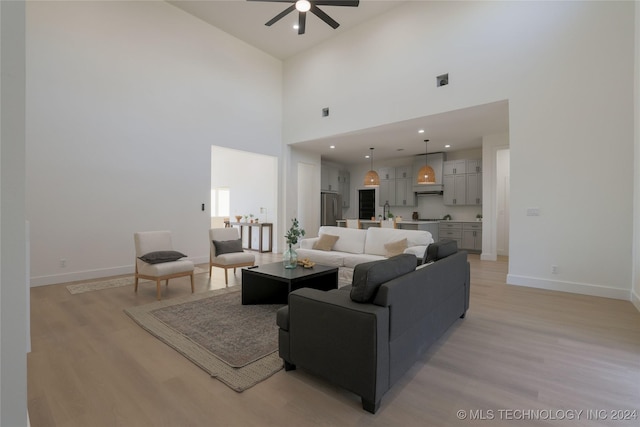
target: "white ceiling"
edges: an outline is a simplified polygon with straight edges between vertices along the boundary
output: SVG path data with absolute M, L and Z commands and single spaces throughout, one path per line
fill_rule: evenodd
M 508 128 L 508 101 L 493 103 L 406 121 L 322 139 L 297 143 L 296 146 L 321 155 L 323 160 L 345 163 L 362 163 L 369 152 L 369 147 L 374 147 L 374 159 L 387 159 L 424 153 L 425 147 L 424 139 L 429 139 L 428 152 L 461 150 L 480 147 L 484 135 L 506 132 Z M 168 2 L 188 13 L 275 57 L 283 60 L 351 29 L 406 2 L 406 0 L 361 0 L 358 7 L 319 6 L 341 25 L 334 30 L 314 15 L 308 12 L 305 34 L 299 36 L 293 28 L 298 19 L 297 12 L 292 12 L 269 28 L 263 24 L 291 5 L 283 1 L 269 2 L 238 0 L 174 0 Z M 419 134 L 417 129 L 425 129 L 425 134 Z M 329 145 L 335 145 L 336 149 L 330 149 Z M 445 144 L 450 144 L 451 148 L 445 148 Z
M 281 0 L 271 2 L 236 0 L 170 0 L 169 3 L 242 40 L 279 59 L 285 59 L 350 29 L 407 1 L 405 0 L 360 0 L 359 7 L 318 6 L 341 25 L 335 30 L 311 13 L 307 13 L 305 34 L 299 36 L 293 27 L 298 21 L 298 14 L 295 10 L 268 28 L 266 22 L 291 5 Z

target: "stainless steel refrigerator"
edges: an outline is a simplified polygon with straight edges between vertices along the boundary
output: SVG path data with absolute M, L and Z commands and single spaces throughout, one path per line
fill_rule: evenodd
M 341 195 L 334 193 L 326 193 L 322 192 L 321 195 L 321 225 L 336 226 L 337 222 L 336 221 L 342 219 L 342 204 Z

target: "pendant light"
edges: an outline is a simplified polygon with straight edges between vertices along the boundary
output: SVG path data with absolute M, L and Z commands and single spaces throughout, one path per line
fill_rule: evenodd
M 433 169 L 427 164 L 427 144 L 429 140 L 424 140 L 425 144 L 425 165 L 420 168 L 417 175 L 417 184 L 435 184 L 435 173 Z
M 363 182 L 364 187 L 377 187 L 380 185 L 380 181 L 378 173 L 373 169 L 373 152 L 374 148 L 370 148 L 371 169 L 367 172 L 364 179 L 364 184 Z

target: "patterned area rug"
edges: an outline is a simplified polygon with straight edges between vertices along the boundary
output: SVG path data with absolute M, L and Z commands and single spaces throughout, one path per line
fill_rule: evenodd
M 143 305 L 124 310 L 133 320 L 146 330 L 176 350 L 204 370 L 236 391 L 241 392 L 273 375 L 284 366 L 277 353 L 278 343 L 278 329 L 276 323 L 276 311 L 283 305 L 241 305 L 241 293 L 237 290 L 222 289 Z
M 133 286 L 134 280 L 134 276 L 129 276 L 112 279 L 88 282 L 72 284 L 66 286 L 67 290 L 72 294 L 77 294 L 87 292 L 107 289 L 126 286 Z M 194 274 L 199 274 L 208 273 L 209 270 L 198 267 L 194 267 Z M 138 283 L 148 282 L 148 280 L 141 279 Z

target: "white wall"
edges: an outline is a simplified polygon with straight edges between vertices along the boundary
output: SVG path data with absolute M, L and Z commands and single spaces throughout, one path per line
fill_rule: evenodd
M 209 211 L 201 212 L 201 204 L 210 202 L 211 146 L 216 145 L 272 156 L 281 157 L 282 63 L 164 2 L 44 2 L 27 3 L 27 215 L 32 227 L 32 286 L 132 272 L 134 252 L 132 235 L 134 231 L 168 229 L 173 233 L 174 245 L 197 262 L 208 262 Z M 66 268 L 60 268 L 60 259 L 66 259 Z
M 632 296 L 632 300 L 637 309 L 640 310 L 640 215 L 638 214 L 640 211 L 640 169 L 637 165 L 640 165 L 640 2 L 635 0 L 635 62 L 634 108 L 635 126 L 634 163 L 636 166 L 634 172 L 634 238 L 633 253 L 634 267 Z
M 26 319 L 28 298 L 25 292 L 26 274 L 25 177 L 25 74 L 25 7 L 24 2 L 0 2 L 0 107 L 0 319 L 0 426 L 27 426 L 27 368 L 26 353 L 28 348 Z
M 634 52 L 634 2 L 407 2 L 382 16 L 285 62 L 284 141 L 293 143 L 505 99 L 509 100 L 511 169 L 510 283 L 629 299 L 631 290 L 632 250 L 634 118 L 633 114 Z M 606 230 L 607 249 L 602 250 L 602 224 L 614 218 L 618 227 Z M 435 76 L 449 72 L 450 85 L 436 89 Z M 331 121 L 321 120 L 320 108 L 331 107 Z M 526 217 L 527 207 L 540 207 L 540 217 Z M 558 274 L 551 275 L 551 265 L 558 265 Z

